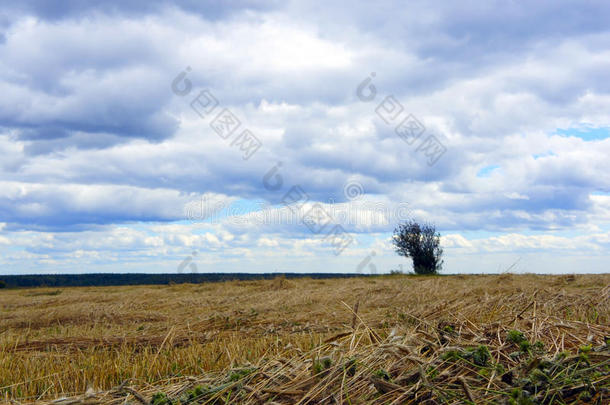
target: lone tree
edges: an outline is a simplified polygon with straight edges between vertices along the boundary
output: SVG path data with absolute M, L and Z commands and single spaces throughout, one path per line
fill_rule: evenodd
M 411 257 L 413 262 L 413 268 L 416 274 L 436 274 L 441 270 L 443 262 L 442 258 L 443 250 L 440 246 L 440 233 L 436 232 L 435 226 L 431 224 L 425 224 L 421 226 L 416 221 L 410 221 L 400 225 L 394 230 L 393 241 L 396 253 L 407 258 Z

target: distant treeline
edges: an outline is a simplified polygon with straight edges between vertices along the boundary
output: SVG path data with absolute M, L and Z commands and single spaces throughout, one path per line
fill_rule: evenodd
M 90 273 L 92 274 L 22 275 L 0 275 L 0 288 L 35 287 L 59 287 L 82 286 L 110 286 L 133 285 L 158 285 L 174 283 L 191 283 L 214 282 L 237 280 L 248 280 L 271 279 L 282 275 L 288 278 L 302 278 L 306 277 L 318 279 L 355 277 L 362 276 L 361 274 L 321 273 L 266 273 L 262 274 L 242 273 L 206 273 L 172 274 L 168 273 L 156 274 L 132 273 L 128 274 L 112 273 Z

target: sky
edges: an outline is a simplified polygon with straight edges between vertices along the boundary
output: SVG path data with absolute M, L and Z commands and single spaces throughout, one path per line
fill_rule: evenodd
M 395 225 L 410 219 L 434 224 L 442 236 L 446 273 L 493 273 L 504 272 L 571 273 L 607 273 L 610 250 L 610 2 L 540 1 L 520 4 L 512 1 L 412 2 L 294 1 L 48 1 L 0 1 L 0 274 L 110 272 L 343 272 L 386 273 L 393 269 L 410 271 L 410 261 L 395 254 L 391 241 Z

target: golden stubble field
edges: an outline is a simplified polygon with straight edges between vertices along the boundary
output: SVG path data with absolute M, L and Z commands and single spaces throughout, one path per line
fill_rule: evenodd
M 0 392 L 4 401 L 41 402 L 65 398 L 55 403 L 152 403 L 159 405 L 182 403 L 417 403 L 554 403 L 609 403 L 610 275 L 545 276 L 504 274 L 497 276 L 441 276 L 433 277 L 385 276 L 327 280 L 283 279 L 160 286 L 0 290 Z

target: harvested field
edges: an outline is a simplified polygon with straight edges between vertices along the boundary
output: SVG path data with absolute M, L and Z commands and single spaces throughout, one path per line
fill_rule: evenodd
M 340 403 L 344 404 L 461 403 L 610 403 L 610 275 L 547 276 L 506 274 L 498 276 L 454 276 L 426 277 L 392 276 L 329 280 L 304 279 L 214 283 L 190 285 L 12 290 L 0 292 L 0 387 L 4 401 L 47 403 L 65 397 L 57 403 L 152 403 L 159 405 L 179 403 Z

